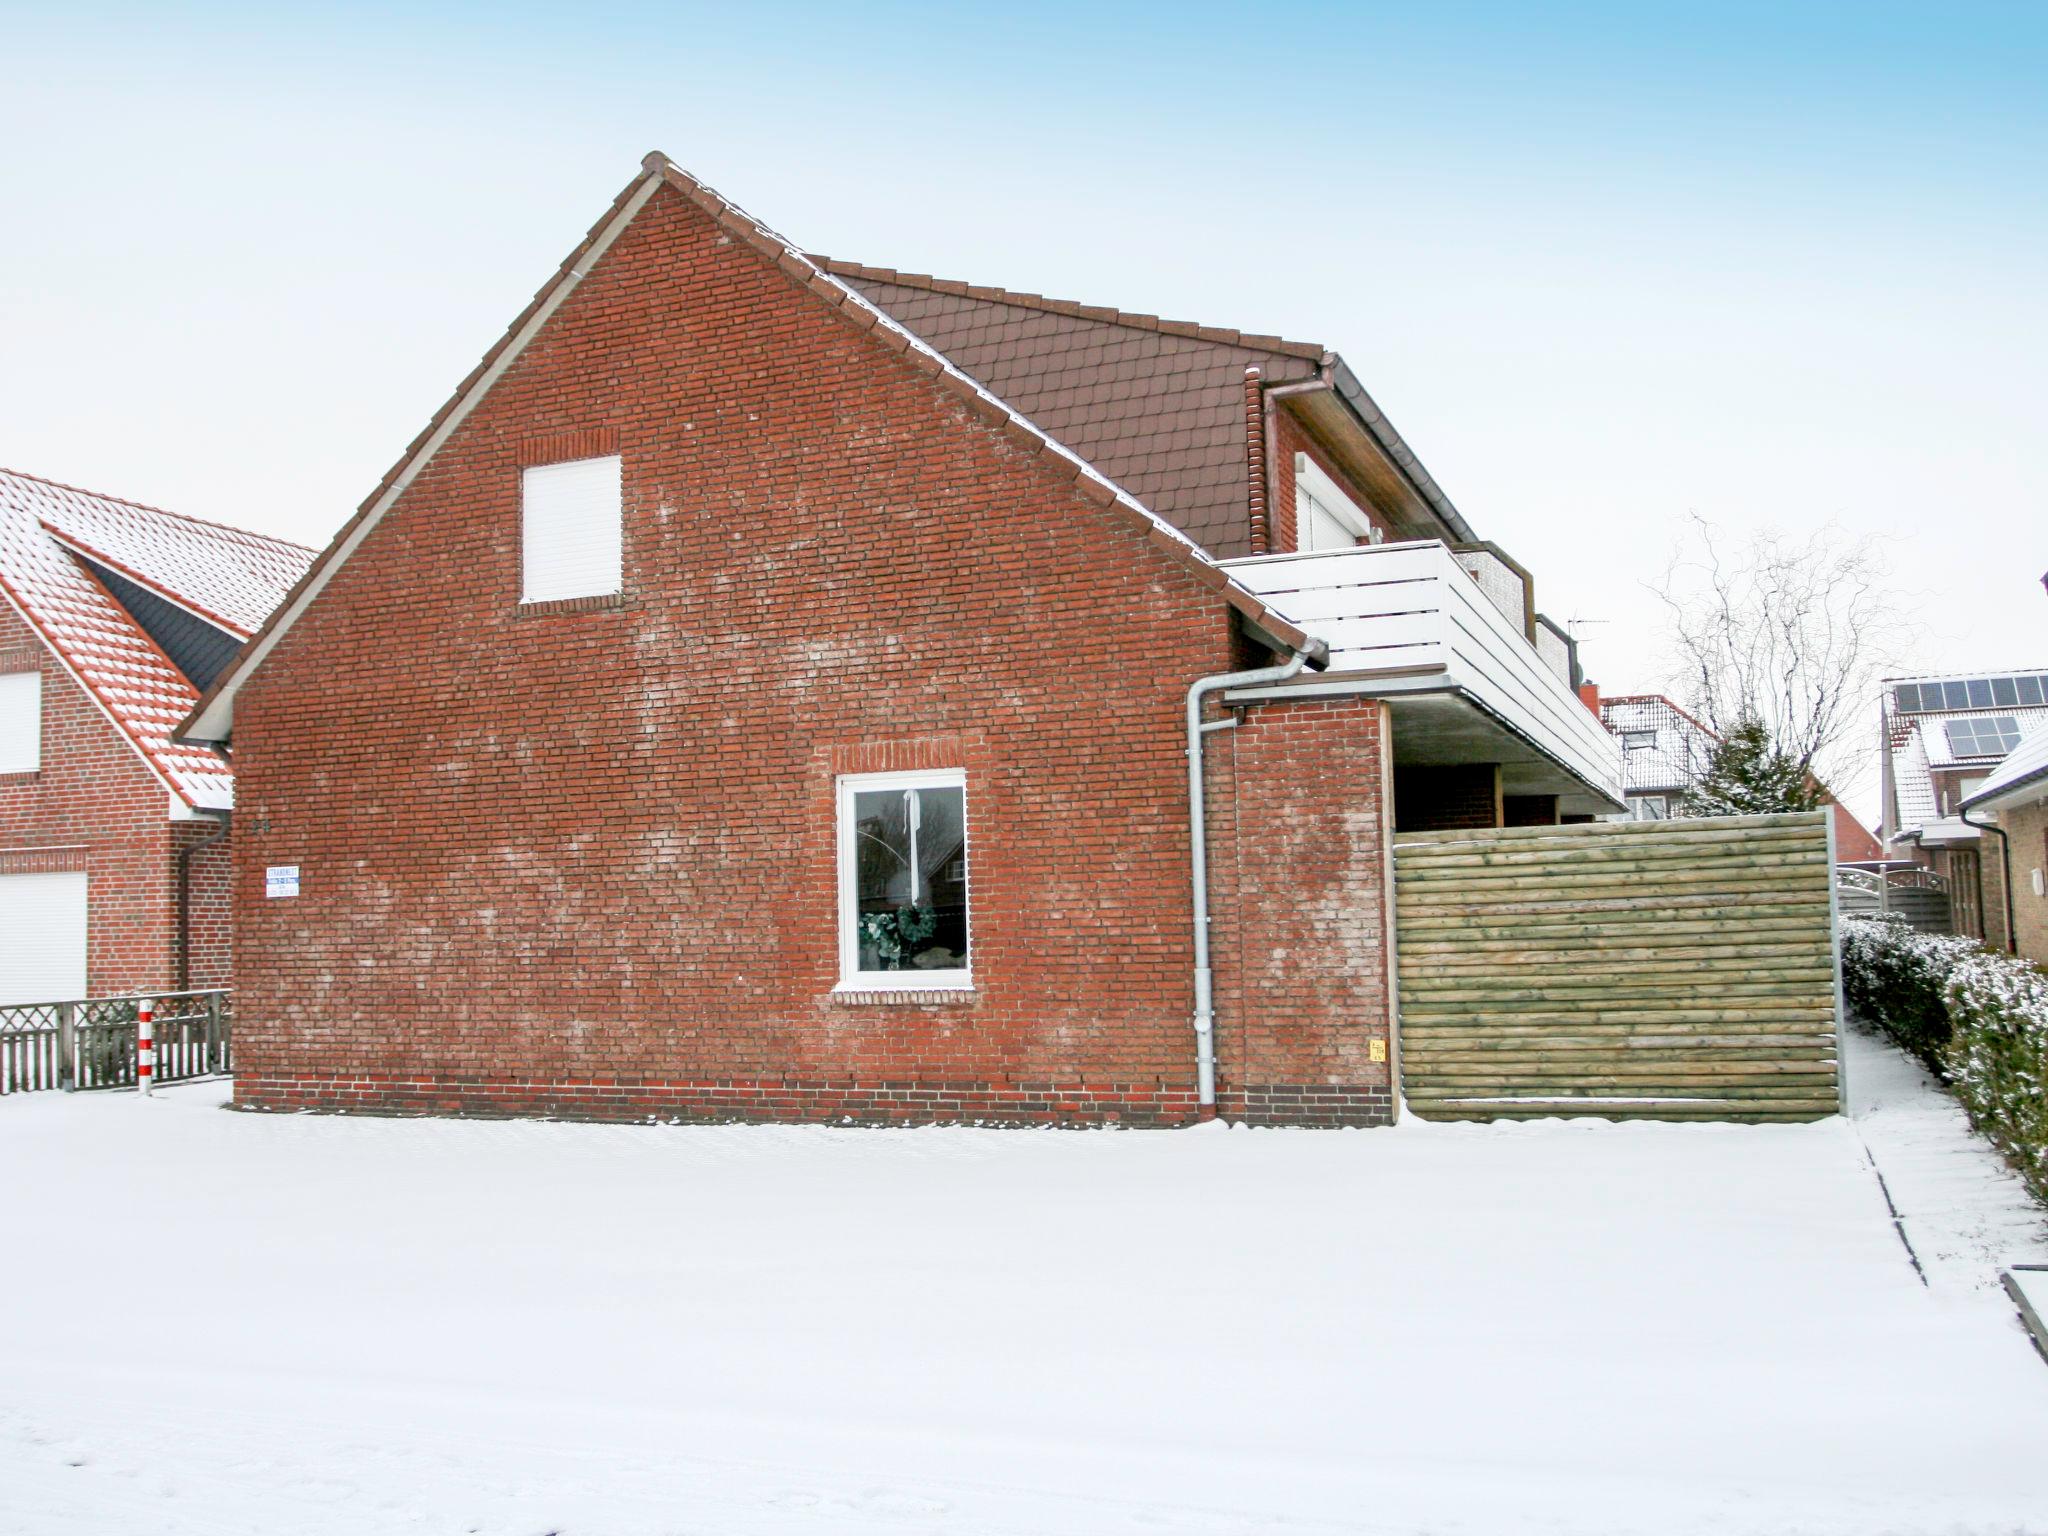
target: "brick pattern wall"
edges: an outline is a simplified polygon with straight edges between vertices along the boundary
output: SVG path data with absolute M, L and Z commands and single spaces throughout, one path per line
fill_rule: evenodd
M 1474 764 L 1470 765 L 1401 767 L 1394 771 L 1395 824 L 1400 831 L 1411 832 L 1501 826 L 1504 810 L 1496 764 Z
M 2048 895 L 2035 894 L 2033 880 L 2038 870 L 2048 885 L 2048 803 L 2038 803 L 1999 813 L 2000 824 L 2010 839 L 2015 929 L 2019 954 L 2040 964 L 2048 965 Z
M 1083 314 L 1077 306 L 1037 307 L 974 294 L 958 283 L 939 291 L 868 278 L 854 278 L 853 285 L 910 329 L 1219 557 L 1243 556 L 1252 550 L 1246 492 L 1243 372 L 1257 365 L 1269 385 L 1311 377 L 1315 364 L 1306 358 L 1196 336 L 1191 328 L 1121 325 L 1106 313 Z
M 0 665 L 9 671 L 33 668 L 42 672 L 41 768 L 31 773 L 0 775 L 0 849 L 10 850 L 6 872 L 83 867 L 88 875 L 88 989 L 97 995 L 167 987 L 173 978 L 173 896 L 169 875 L 169 791 L 11 605 L 0 605 Z M 77 852 L 38 855 L 35 850 L 81 850 Z
M 202 989 L 232 986 L 232 856 L 230 835 L 214 836 L 220 829 L 215 822 L 180 822 L 172 825 L 173 882 L 178 878 L 177 859 L 187 848 L 194 850 L 186 861 L 186 942 L 190 948 L 183 967 L 185 988 Z
M 238 1102 L 245 1107 L 611 1116 L 1182 1122 L 1194 1112 L 1182 702 L 1190 678 L 1244 663 L 1226 606 L 1123 510 L 1101 506 L 832 313 L 670 191 L 660 191 L 249 682 L 237 701 Z M 975 991 L 931 1002 L 837 992 L 835 777 L 844 772 L 940 766 L 965 770 Z M 518 612 L 518 463 L 536 438 L 615 432 L 625 474 L 625 594 L 609 607 L 537 615 Z M 1309 1000 L 1262 971 L 1268 1104 L 1307 1104 L 1294 1090 L 1372 1092 L 1346 1056 L 1305 1043 Z M 1290 899 L 1324 910 L 1360 889 L 1355 858 L 1331 856 L 1296 873 Z M 302 895 L 266 901 L 264 866 L 299 864 Z M 1310 968 L 1300 985 L 1358 1002 L 1359 978 Z M 1265 933 L 1283 905 L 1277 886 L 1252 904 Z M 1356 839 L 1329 804 L 1317 825 Z
M 1382 788 L 1389 726 L 1383 702 L 1364 698 L 1310 699 L 1267 704 L 1245 714 L 1238 728 L 1211 739 L 1227 762 L 1228 824 L 1213 833 L 1223 897 L 1216 929 L 1221 1112 L 1260 1124 L 1380 1124 L 1392 1119 L 1386 882 L 1388 825 Z

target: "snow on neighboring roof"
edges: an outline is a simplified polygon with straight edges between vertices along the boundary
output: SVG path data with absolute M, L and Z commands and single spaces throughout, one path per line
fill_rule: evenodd
M 43 482 L 43 525 L 61 540 L 130 579 L 244 639 L 254 633 L 310 563 L 315 552 L 279 539 Z
M 1600 699 L 1600 721 L 1622 741 L 1626 788 L 1635 793 L 1676 792 L 1690 788 L 1707 769 L 1715 739 L 1714 733 L 1664 695 L 1635 695 Z M 1655 744 L 1630 748 L 1626 733 L 1654 732 Z
M 2015 749 L 2004 759 L 1985 782 L 1963 802 L 1965 809 L 1980 807 L 1996 809 L 1999 804 L 2025 799 L 2027 793 L 2048 793 L 2048 721 L 2034 725 Z
M 175 794 L 196 810 L 230 807 L 232 778 L 226 759 L 210 749 L 175 742 L 171 735 L 198 697 L 195 688 L 63 540 L 58 529 L 75 528 L 99 541 L 93 547 L 123 553 L 122 565 L 191 610 L 247 616 L 259 590 L 292 551 L 302 567 L 309 551 L 14 472 L 0 469 L 0 590 Z M 112 566 L 118 557 L 110 552 L 91 556 Z
M 2008 720 L 2024 739 L 2048 724 L 2048 707 L 1994 706 L 1920 712 L 1886 711 L 1886 748 L 1890 761 L 1895 836 L 1932 826 L 1941 815 L 1940 798 L 1933 778 L 1936 772 L 1992 769 L 2000 760 L 1999 752 L 1977 750 L 1988 740 L 2009 739 Z M 1918 685 L 1943 678 L 1889 680 L 1887 686 L 1894 689 L 1901 681 Z M 1949 725 L 1970 721 L 1967 728 L 1951 733 Z

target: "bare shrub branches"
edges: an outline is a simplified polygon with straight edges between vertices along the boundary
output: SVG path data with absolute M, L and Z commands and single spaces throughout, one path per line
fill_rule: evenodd
M 1872 538 L 1851 539 L 1832 526 L 1803 541 L 1768 532 L 1736 539 L 1695 513 L 1655 592 L 1667 610 L 1666 636 L 1674 672 L 1671 682 L 1683 705 L 1725 738 L 1744 722 L 1760 723 L 1780 751 L 1839 793 L 1850 788 L 1867 766 L 1860 738 L 1870 726 L 1878 680 L 1910 638 L 1901 598 L 1890 585 L 1883 555 Z

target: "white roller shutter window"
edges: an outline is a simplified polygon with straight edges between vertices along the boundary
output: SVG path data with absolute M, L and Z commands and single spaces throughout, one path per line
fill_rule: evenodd
M 0 674 L 0 773 L 31 772 L 40 768 L 41 673 L 31 671 Z
M 0 875 L 0 1005 L 76 1000 L 87 996 L 87 875 L 83 872 Z
M 618 593 L 622 585 L 622 467 L 619 455 L 600 457 L 525 468 L 522 489 L 522 601 L 530 603 Z

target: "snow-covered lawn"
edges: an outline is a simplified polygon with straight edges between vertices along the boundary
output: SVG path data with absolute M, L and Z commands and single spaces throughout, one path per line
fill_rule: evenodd
M 2048 1377 L 1995 1288 L 1995 1262 L 2044 1256 L 2040 1224 L 1905 1064 L 1864 1042 L 1854 1063 L 1870 1114 L 1803 1127 L 1409 1125 L 1392 1132 L 1103 1133 L 639 1128 L 259 1117 L 220 1112 L 224 1088 L 1 1100 L 0 1528 L 49 1536 L 78 1532 L 983 1533 L 2011 1531 L 2048 1529 Z M 1867 1138 L 1936 1283 L 1915 1275 L 1865 1154 Z

